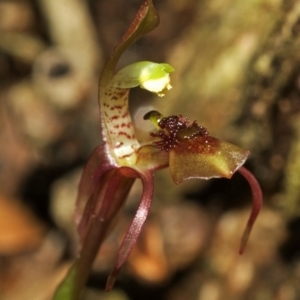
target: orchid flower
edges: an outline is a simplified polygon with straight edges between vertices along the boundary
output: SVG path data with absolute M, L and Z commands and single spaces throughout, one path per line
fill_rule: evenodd
M 115 73 L 116 65 L 122 53 L 139 38 L 153 29 L 159 24 L 159 18 L 151 0 L 146 0 L 139 10 L 134 20 L 104 67 L 100 80 L 99 96 L 102 132 L 104 143 L 96 148 L 92 153 L 84 169 L 80 183 L 75 215 L 80 239 L 80 248 L 78 257 L 65 280 L 56 293 L 53 299 L 78 299 L 87 279 L 94 259 L 103 241 L 110 229 L 112 222 L 124 203 L 132 185 L 136 179 L 141 179 L 143 190 L 139 206 L 120 247 L 112 270 L 107 282 L 106 291 L 111 290 L 118 274 L 129 256 L 136 242 L 149 212 L 153 196 L 154 184 L 154 171 L 169 167 L 172 178 L 176 184 L 192 178 L 207 179 L 219 177 L 231 178 L 236 171 L 242 174 L 249 183 L 252 190 L 253 200 L 253 207 L 241 241 L 240 254 L 244 251 L 251 229 L 262 205 L 262 194 L 258 183 L 254 177 L 243 165 L 249 155 L 248 151 L 231 144 L 210 136 L 207 130 L 196 122 L 192 122 L 187 118 L 180 115 L 165 117 L 156 111 L 149 112 L 143 117 L 155 125 L 156 131 L 150 133 L 148 142 L 141 143 L 137 140 L 128 108 L 129 89 L 139 86 L 162 97 L 171 87 L 170 82 L 170 73 L 175 70 L 169 65 L 145 61 L 134 63 Z

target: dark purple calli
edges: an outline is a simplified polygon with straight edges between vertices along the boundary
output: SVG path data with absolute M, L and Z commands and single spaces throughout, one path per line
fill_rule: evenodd
M 131 252 L 137 240 L 149 212 L 152 200 L 154 187 L 153 173 L 157 170 L 169 167 L 172 178 L 176 184 L 192 178 L 207 179 L 219 177 L 231 178 L 236 171 L 240 172 L 249 183 L 252 190 L 253 200 L 252 211 L 241 242 L 240 253 L 244 250 L 252 227 L 262 205 L 262 194 L 258 183 L 254 177 L 243 165 L 250 153 L 238 147 L 210 136 L 207 130 L 196 122 L 190 122 L 186 117 L 178 116 L 164 117 L 156 111 L 149 112 L 144 118 L 152 121 L 157 128 L 156 132 L 150 133 L 148 142 L 140 144 L 136 137 L 128 109 L 128 97 L 130 88 L 140 86 L 162 97 L 171 87 L 169 74 L 174 70 L 169 64 L 160 64 L 147 61 L 139 62 L 128 66 L 115 73 L 115 67 L 122 53 L 139 38 L 153 29 L 159 24 L 159 18 L 151 0 L 147 0 L 140 8 L 133 22 L 110 57 L 103 70 L 100 80 L 99 97 L 102 132 L 104 144 L 97 147 L 91 155 L 83 172 L 79 188 L 76 211 L 76 219 L 80 240 L 80 248 L 78 257 L 65 280 L 58 289 L 53 299 L 57 300 L 78 299 L 88 277 L 94 259 L 116 216 L 123 205 L 135 179 L 140 179 L 143 187 L 141 199 L 136 213 L 119 249 L 113 268 L 106 285 L 106 291 L 111 290 L 118 274 Z

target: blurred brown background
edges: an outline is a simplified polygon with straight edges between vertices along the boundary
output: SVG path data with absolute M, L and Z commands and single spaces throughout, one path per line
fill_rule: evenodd
M 177 71 L 171 75 L 173 88 L 162 100 L 136 88 L 131 93 L 130 107 L 141 140 L 148 136 L 149 126 L 142 118 L 144 113 L 154 108 L 165 115 L 182 114 L 208 128 L 211 135 L 231 142 L 251 151 L 251 156 L 246 165 L 256 176 L 263 187 L 265 203 L 243 257 L 238 256 L 238 247 L 243 228 L 250 212 L 251 198 L 249 187 L 237 173 L 232 180 L 189 181 L 176 187 L 171 180 L 167 169 L 156 174 L 156 192 L 151 215 L 137 244 L 113 291 L 105 296 L 102 291 L 115 254 L 139 199 L 141 188 L 138 182 L 134 187 L 118 226 L 103 246 L 96 261 L 84 299 L 133 300 L 159 299 L 164 300 L 221 300 L 225 299 L 278 300 L 300 299 L 300 102 L 300 1 L 293 0 L 153 0 L 162 20 L 160 26 L 137 43 L 123 55 L 120 66 L 139 60 L 150 60 L 170 63 Z M 136 0 L 0 0 L 0 300 L 37 300 L 50 299 L 55 287 L 64 275 L 76 251 L 76 237 L 72 216 L 77 184 L 83 165 L 92 149 L 101 142 L 97 94 L 97 82 L 103 64 L 129 25 L 142 1 Z

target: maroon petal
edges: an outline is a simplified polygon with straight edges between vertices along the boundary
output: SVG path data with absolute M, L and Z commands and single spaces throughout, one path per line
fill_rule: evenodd
M 81 222 L 82 227 L 80 232 L 82 244 L 77 262 L 76 281 L 74 294 L 79 293 L 87 279 L 93 262 L 100 247 L 105 237 L 108 233 L 112 223 L 115 217 L 126 200 L 129 191 L 136 177 L 136 172 L 127 172 L 125 177 L 122 168 L 116 168 L 107 172 L 101 177 L 98 185 L 88 203 L 85 214 L 87 216 L 84 220 L 84 227 Z
M 245 248 L 251 231 L 255 221 L 259 213 L 263 203 L 263 199 L 262 192 L 260 186 L 258 182 L 252 173 L 244 167 L 241 167 L 238 171 L 241 173 L 248 182 L 250 186 L 252 193 L 252 202 L 253 200 L 252 210 L 250 216 L 243 234 L 239 251 L 240 255 L 241 254 L 243 253 Z
M 122 267 L 128 258 L 136 242 L 149 212 L 152 200 L 154 187 L 153 174 L 152 172 L 143 172 L 139 174 L 142 181 L 143 187 L 143 192 L 140 204 L 137 211 L 135 216 L 125 237 L 121 245 L 116 258 L 113 269 L 107 281 L 106 288 L 107 292 L 111 290 L 118 275 Z
M 82 174 L 81 179 L 79 185 L 75 211 L 75 220 L 78 225 L 82 217 L 83 211 L 89 199 L 96 189 L 103 174 L 112 169 L 117 167 L 117 166 L 109 151 L 107 144 L 96 147 L 90 156 Z
M 120 169 L 115 168 L 106 172 L 100 179 L 98 186 L 86 204 L 82 218 L 78 226 L 78 231 L 81 241 L 81 242 L 85 242 L 87 232 L 93 219 L 97 218 L 101 220 L 109 221 L 113 219 L 115 215 L 119 210 L 121 206 L 126 200 L 127 195 L 131 187 L 134 180 L 131 177 L 130 179 L 125 177 L 121 174 Z

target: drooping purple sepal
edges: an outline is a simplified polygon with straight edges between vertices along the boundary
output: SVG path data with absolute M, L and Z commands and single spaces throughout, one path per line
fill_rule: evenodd
M 106 287 L 106 291 L 110 291 L 112 288 L 116 279 L 116 278 L 125 262 L 126 262 L 133 248 L 136 243 L 142 229 L 142 227 L 148 215 L 152 201 L 153 195 L 154 186 L 153 173 L 148 171 L 139 172 L 139 176 L 142 182 L 143 187 L 143 191 L 140 203 L 134 218 L 126 235 L 123 240 L 118 252 L 113 268 L 109 277 L 107 281 Z

